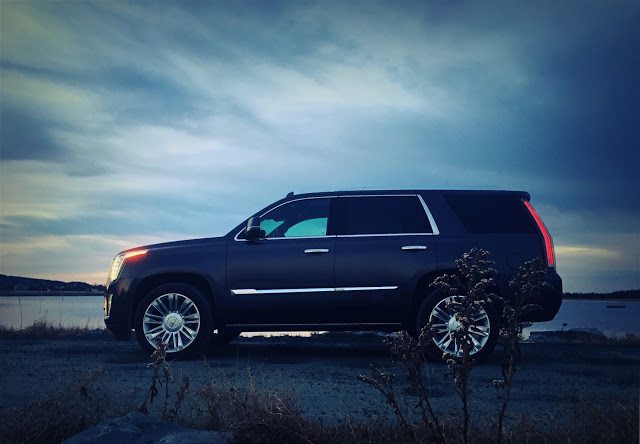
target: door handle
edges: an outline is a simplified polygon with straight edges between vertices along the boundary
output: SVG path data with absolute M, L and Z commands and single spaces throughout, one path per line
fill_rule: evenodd
M 329 252 L 329 249 L 320 248 L 318 249 L 305 249 L 304 252 L 306 254 L 324 254 Z
M 406 246 L 402 246 L 402 250 L 404 251 L 423 250 L 427 250 L 427 246 L 423 245 L 408 245 Z

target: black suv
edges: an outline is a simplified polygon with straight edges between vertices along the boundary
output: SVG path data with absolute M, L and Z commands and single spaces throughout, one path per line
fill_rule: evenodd
M 405 329 L 414 332 L 430 321 L 440 327 L 432 345 L 432 354 L 460 353 L 451 337 L 451 330 L 460 327 L 447 309 L 448 300 L 429 286 L 438 275 L 456 270 L 455 260 L 475 246 L 489 251 L 497 269 L 498 292 L 509 298 L 508 281 L 524 261 L 538 257 L 543 258 L 549 267 L 548 280 L 551 284 L 536 302 L 544 308 L 532 314 L 529 321 L 548 321 L 556 315 L 562 301 L 562 282 L 556 271 L 552 239 L 539 216 L 530 204 L 529 193 L 505 191 L 384 190 L 363 192 L 335 192 L 289 195 L 261 210 L 222 237 L 179 241 L 145 246 L 124 251 L 116 256 L 109 271 L 105 301 L 105 325 L 120 338 L 128 338 L 132 329 L 143 348 L 152 351 L 160 337 L 168 345 L 168 352 L 178 356 L 200 352 L 211 342 L 228 342 L 244 331 L 288 331 L 373 330 L 389 332 Z M 489 354 L 493 348 L 499 327 L 495 308 L 487 306 L 474 319 L 474 355 Z

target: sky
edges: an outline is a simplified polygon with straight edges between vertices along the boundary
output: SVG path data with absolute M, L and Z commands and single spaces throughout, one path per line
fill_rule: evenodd
M 568 291 L 606 291 L 640 288 L 640 85 L 640 3 L 636 1 L 488 2 L 440 2 L 220 1 L 216 2 L 0 1 L 0 274 L 104 283 L 111 258 L 121 249 L 149 243 L 225 234 L 247 216 L 288 193 L 363 188 L 463 188 L 527 190 L 554 238 L 559 272 Z

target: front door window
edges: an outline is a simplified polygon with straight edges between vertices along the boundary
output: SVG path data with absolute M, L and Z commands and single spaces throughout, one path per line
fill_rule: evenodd
M 279 206 L 261 217 L 260 224 L 261 229 L 265 231 L 265 237 L 273 239 L 278 238 L 311 237 L 319 237 L 327 235 L 327 231 L 330 203 L 330 198 L 314 198 L 295 201 Z

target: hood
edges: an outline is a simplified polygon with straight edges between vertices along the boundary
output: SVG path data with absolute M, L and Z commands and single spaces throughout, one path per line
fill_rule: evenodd
M 169 248 L 175 248 L 199 245 L 209 244 L 213 244 L 222 243 L 225 239 L 222 237 L 213 237 L 209 238 L 202 238 L 194 239 L 182 240 L 153 244 L 145 245 L 127 249 L 119 253 L 120 254 L 143 249 L 147 250 L 151 250 Z

